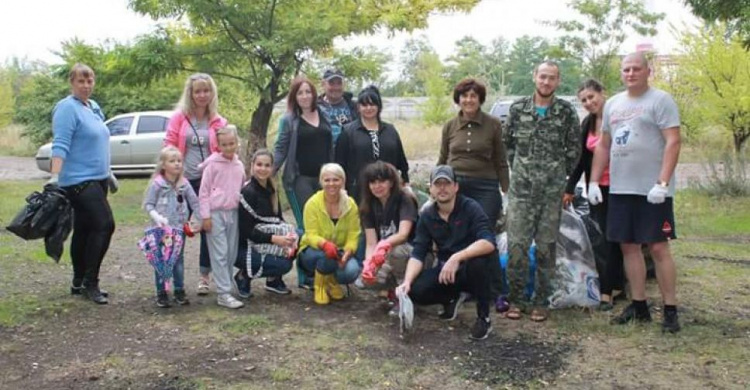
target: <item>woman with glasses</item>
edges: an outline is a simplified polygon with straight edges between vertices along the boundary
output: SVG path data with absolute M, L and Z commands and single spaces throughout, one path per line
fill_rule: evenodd
M 368 183 L 360 183 L 360 174 L 367 165 L 377 161 L 382 161 L 390 163 L 397 169 L 405 187 L 409 185 L 409 166 L 399 134 L 393 125 L 382 121 L 380 117 L 383 107 L 381 96 L 378 89 L 374 86 L 369 86 L 359 93 L 357 102 L 360 118 L 346 125 L 336 144 L 335 153 L 335 161 L 342 166 L 346 173 L 346 190 L 358 203 L 361 198 L 361 193 Z
M 183 155 L 184 176 L 189 182 L 195 193 L 199 192 L 201 181 L 202 173 L 198 166 L 213 153 L 219 151 L 216 133 L 220 128 L 226 126 L 227 122 L 218 112 L 218 94 L 215 82 L 209 74 L 197 73 L 190 76 L 186 81 L 181 98 L 177 104 L 175 111 L 168 123 L 164 146 L 175 146 Z M 200 232 L 200 279 L 197 290 L 198 295 L 207 295 L 209 291 L 209 275 L 211 268 L 205 232 Z

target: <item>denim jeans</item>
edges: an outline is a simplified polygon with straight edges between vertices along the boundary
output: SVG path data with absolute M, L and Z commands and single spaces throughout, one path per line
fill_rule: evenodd
M 173 291 L 184 290 L 184 257 L 182 253 L 179 258 L 176 262 L 173 267 Z M 154 271 L 155 280 L 155 284 L 157 293 L 161 293 L 165 291 L 165 285 L 166 280 L 162 280 L 156 271 Z
M 240 244 L 237 259 L 234 266 L 242 271 L 244 276 L 275 278 L 283 276 L 291 270 L 293 263 L 293 259 L 282 257 L 267 255 L 262 259 L 262 255 L 252 250 L 251 259 L 251 270 L 247 270 L 247 244 L 244 245 Z M 262 264 L 262 274 L 256 275 L 261 269 Z
M 343 268 L 339 266 L 339 263 L 335 260 L 330 259 L 326 257 L 323 251 L 309 247 L 301 252 L 298 259 L 300 265 L 308 277 L 314 277 L 315 270 L 324 275 L 335 273 L 338 283 L 343 284 L 351 284 L 357 279 L 362 269 L 357 258 L 353 256 L 349 259 Z M 340 256 L 344 251 L 339 251 Z

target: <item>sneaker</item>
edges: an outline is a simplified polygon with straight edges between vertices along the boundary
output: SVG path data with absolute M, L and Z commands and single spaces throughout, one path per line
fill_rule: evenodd
M 239 297 L 243 299 L 247 299 L 252 296 L 251 289 L 251 279 L 242 276 L 240 271 L 238 271 L 233 278 L 235 282 Z
M 204 279 L 202 277 L 198 284 L 196 291 L 198 296 L 204 296 L 209 294 L 209 283 L 207 279 Z
M 282 295 L 286 295 L 291 294 L 291 290 L 289 290 L 281 277 L 277 277 L 275 278 L 267 278 L 266 280 L 265 289 L 271 292 Z
M 400 307 L 398 301 L 396 301 L 392 306 L 388 313 L 388 316 L 391 317 L 398 318 L 399 316 Z
M 599 311 L 606 312 L 610 311 L 614 309 L 614 304 L 606 301 L 600 301 L 600 303 L 597 309 Z
M 477 319 L 471 331 L 471 339 L 476 340 L 483 340 L 488 337 L 492 330 L 491 322 L 489 317 L 485 318 L 477 318 Z
M 84 292 L 84 287 L 81 285 L 76 285 L 75 282 L 71 285 L 70 290 L 70 294 L 73 295 L 82 295 Z M 100 293 L 103 297 L 108 298 L 109 294 L 108 295 L 108 291 L 101 289 L 100 288 Z
M 244 304 L 235 298 L 230 294 L 220 294 L 217 299 L 217 305 L 232 309 L 236 309 L 240 308 L 244 306 Z
M 163 292 L 158 292 L 156 300 L 156 306 L 162 308 L 167 308 L 171 306 L 169 302 L 168 296 L 166 291 L 161 291 Z
M 644 314 L 638 314 L 635 307 L 632 303 L 624 309 L 622 313 L 615 317 L 609 322 L 612 324 L 620 324 L 620 325 L 629 323 L 633 321 L 644 323 L 652 321 L 650 313 L 648 311 Z
M 314 290 L 313 289 L 313 278 L 307 277 L 306 277 L 303 282 L 303 283 L 298 284 L 298 288 L 310 291 Z
M 661 325 L 662 327 L 662 332 L 668 332 L 673 334 L 679 332 L 681 327 L 678 321 L 678 315 L 676 311 L 665 311 L 663 321 Z
M 461 292 L 458 298 L 449 302 L 449 303 L 443 305 L 443 312 L 439 314 L 439 318 L 444 320 L 451 321 L 457 317 L 458 313 L 460 307 L 463 303 L 468 297 L 468 293 Z
M 495 304 L 496 312 L 500 313 L 504 313 L 508 311 L 510 309 L 510 305 L 508 299 L 504 296 L 500 296 L 496 299 Z
M 187 305 L 190 303 L 186 296 L 186 294 L 184 290 L 175 290 L 174 295 L 174 301 L 179 305 Z
M 366 287 L 366 286 L 362 280 L 361 277 L 359 277 L 355 280 L 354 285 L 359 289 L 365 289 Z

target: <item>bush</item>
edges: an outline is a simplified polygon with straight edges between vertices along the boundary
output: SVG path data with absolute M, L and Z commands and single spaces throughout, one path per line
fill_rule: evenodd
M 705 179 L 693 185 L 698 191 L 707 195 L 720 198 L 727 197 L 741 197 L 750 196 L 750 184 L 747 172 L 747 163 L 745 159 L 742 155 L 733 155 L 728 153 L 719 158 L 709 157 L 708 162 L 703 165 L 705 175 Z

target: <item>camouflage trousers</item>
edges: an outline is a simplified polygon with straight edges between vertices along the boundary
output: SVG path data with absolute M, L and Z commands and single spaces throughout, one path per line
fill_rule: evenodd
M 510 302 L 523 310 L 531 306 L 547 306 L 549 297 L 552 293 L 552 281 L 554 276 L 556 259 L 555 254 L 562 205 L 561 200 L 562 195 L 548 194 L 540 198 L 532 197 L 523 199 L 511 198 L 509 203 L 508 214 L 508 242 L 509 260 L 507 270 L 510 291 L 509 298 Z M 533 239 L 536 244 L 536 270 L 534 292 L 532 299 L 528 299 L 525 293 L 525 288 L 529 275 L 529 249 Z

